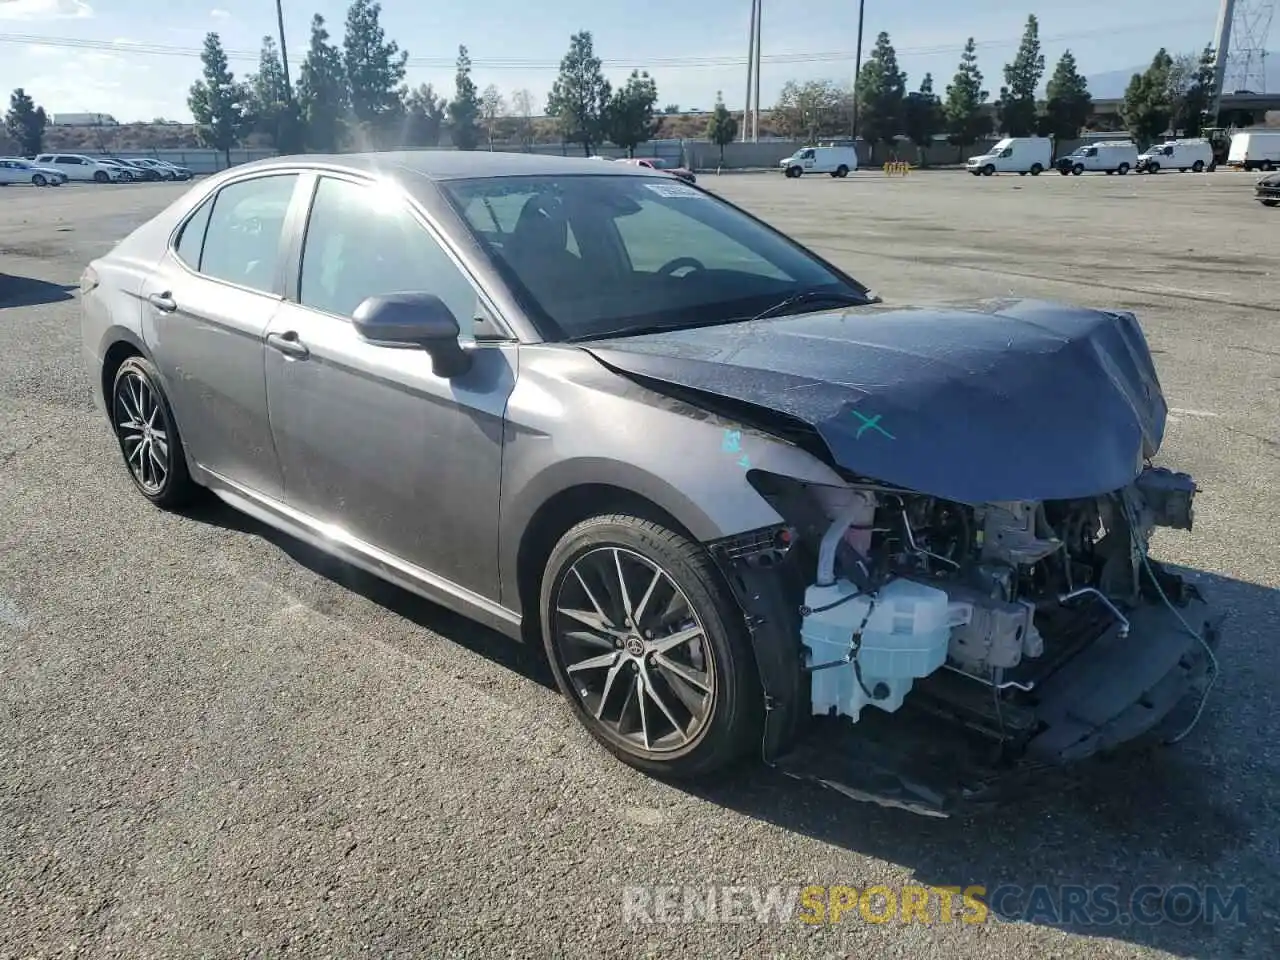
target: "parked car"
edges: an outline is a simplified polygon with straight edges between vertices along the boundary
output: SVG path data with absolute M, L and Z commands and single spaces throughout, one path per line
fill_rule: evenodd
M 1280 173 L 1273 173 L 1258 180 L 1255 186 L 1255 198 L 1265 206 L 1272 207 L 1280 206 Z
M 836 178 L 846 177 L 848 173 L 858 169 L 858 160 L 856 150 L 853 146 L 810 146 L 798 148 L 791 156 L 779 161 L 779 167 L 787 178 L 798 178 L 807 173 L 826 173 Z
M 124 171 L 120 166 L 103 162 L 102 158 L 96 158 L 74 154 L 57 154 L 45 153 L 35 157 L 34 162 L 40 166 L 53 168 L 64 174 L 68 180 L 83 181 L 91 181 L 100 183 L 117 182 L 123 179 Z
M 633 165 L 663 172 L 688 183 L 696 183 L 696 177 L 693 172 L 683 167 L 674 165 L 660 158 L 620 158 L 617 162 Z
M 132 180 L 152 182 L 159 181 L 163 179 L 159 171 L 147 165 L 141 164 L 129 159 L 109 158 L 114 162 L 126 168 Z
M 155 158 L 132 158 L 132 162 L 151 167 L 157 170 L 165 180 L 190 180 L 192 176 L 192 170 Z
M 23 183 L 29 183 L 37 187 L 50 186 L 58 186 L 66 182 L 66 176 L 56 168 L 40 166 L 31 161 L 19 158 L 0 158 L 0 185 L 9 185 Z
M 1212 144 L 1206 139 L 1191 139 L 1189 140 L 1173 140 L 1155 146 L 1139 156 L 1137 164 L 1135 168 L 1136 172 L 1154 174 L 1163 169 L 1176 169 L 1180 172 L 1190 171 L 1198 173 L 1212 168 L 1214 164 Z
M 260 160 L 213 175 L 90 264 L 81 279 L 83 351 L 92 384 L 138 494 L 159 507 L 177 510 L 207 492 L 297 538 L 509 635 L 543 644 L 561 692 L 589 732 L 624 761 L 652 773 L 703 777 L 749 755 L 915 809 L 947 808 L 972 780 L 1072 761 L 1158 735 L 1206 694 L 1218 617 L 1196 586 L 1147 553 L 1155 528 L 1191 529 L 1194 479 L 1149 464 L 1161 445 L 1168 410 L 1142 329 L 1133 313 L 1005 298 L 973 305 L 891 308 L 849 274 L 728 201 L 639 165 L 521 154 L 415 152 Z M 833 737 L 863 733 L 884 747 L 869 785 Z M 952 763 L 927 764 L 924 780 L 886 774 L 937 756 L 972 758 L 952 783 Z
M 1107 141 L 1083 145 L 1071 153 L 1058 159 L 1056 166 L 1062 175 L 1080 175 L 1088 171 L 1102 171 L 1109 175 L 1114 174 L 1125 175 L 1136 166 L 1139 154 L 1136 145 L 1131 141 Z
M 1052 165 L 1053 141 L 1047 137 L 1008 137 L 999 141 L 985 154 L 968 158 L 965 168 L 973 175 L 991 176 L 996 173 L 1014 172 L 1024 175 L 1037 176 Z

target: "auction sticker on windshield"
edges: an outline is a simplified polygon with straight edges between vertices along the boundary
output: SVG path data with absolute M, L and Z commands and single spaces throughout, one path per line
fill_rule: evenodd
M 677 183 L 646 184 L 647 189 L 665 198 L 704 198 L 704 194 L 686 185 Z

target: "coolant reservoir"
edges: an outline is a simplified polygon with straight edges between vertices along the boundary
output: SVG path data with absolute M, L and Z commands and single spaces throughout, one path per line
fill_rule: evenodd
M 950 635 L 947 593 L 926 585 L 902 578 L 891 580 L 875 594 L 860 594 L 854 585 L 842 579 L 829 586 L 811 586 L 806 592 L 807 615 L 802 622 L 801 639 L 809 651 L 810 668 L 841 660 L 849 654 L 856 633 L 861 627 L 861 639 L 854 662 L 812 672 L 812 713 L 823 716 L 833 711 L 857 720 L 863 707 L 869 703 L 889 713 L 899 709 L 914 680 L 932 673 L 945 663 Z

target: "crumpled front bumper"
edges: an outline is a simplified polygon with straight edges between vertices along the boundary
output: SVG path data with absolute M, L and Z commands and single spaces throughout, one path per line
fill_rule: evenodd
M 992 764 L 990 741 L 982 741 L 920 707 L 921 688 L 909 695 L 903 709 L 894 715 L 871 711 L 857 725 L 830 718 L 816 718 L 807 732 L 775 765 L 786 774 L 815 782 L 856 799 L 942 818 L 979 804 L 986 805 L 1009 798 L 1016 787 L 1031 785 L 1049 771 L 1093 756 L 1159 741 L 1179 732 L 1191 720 L 1210 681 L 1214 660 L 1208 651 L 1218 646 L 1223 618 L 1194 585 L 1187 584 L 1176 615 L 1164 602 L 1150 602 L 1128 614 L 1129 628 L 1126 636 L 1116 624 L 1021 698 L 1038 719 L 1036 730 L 1014 754 Z

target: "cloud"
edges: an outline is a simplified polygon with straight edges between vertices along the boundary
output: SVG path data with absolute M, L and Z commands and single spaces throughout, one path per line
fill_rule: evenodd
M 185 88 L 177 85 L 157 85 L 155 75 L 145 57 L 141 58 L 124 48 L 121 53 L 101 51 L 59 49 L 32 44 L 23 49 L 19 56 L 0 61 L 0 90 L 21 86 L 49 113 L 90 112 L 110 114 L 122 122 L 149 120 L 157 116 L 184 115 Z
M 209 12 L 209 16 L 213 19 L 220 20 L 226 20 L 231 17 L 231 13 L 225 9 L 215 8 Z
M 38 21 L 91 18 L 94 14 L 93 8 L 82 0 L 0 0 L 0 20 L 17 21 Z

